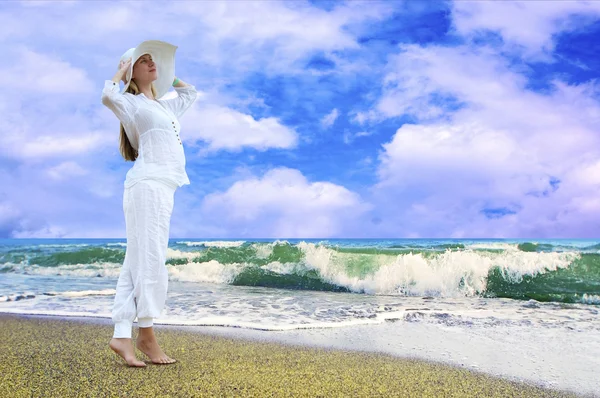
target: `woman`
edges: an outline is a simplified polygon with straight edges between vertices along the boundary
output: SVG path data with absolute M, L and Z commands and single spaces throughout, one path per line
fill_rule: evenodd
M 116 115 L 120 122 L 120 151 L 125 160 L 135 161 L 134 165 L 127 173 L 124 185 L 123 207 L 126 224 L 127 246 L 124 262 L 118 279 L 112 317 L 115 327 L 109 346 L 131 366 L 142 367 L 147 365 L 136 358 L 131 338 L 133 322 L 137 316 L 139 329 L 136 347 L 157 364 L 170 364 L 176 362 L 162 351 L 153 332 L 153 319 L 160 315 L 166 299 L 168 280 L 168 273 L 165 265 L 174 195 L 176 188 L 190 183 L 185 170 L 185 157 L 179 133 L 179 119 L 196 99 L 196 90 L 194 86 L 187 84 L 174 76 L 174 55 L 177 47 L 161 41 L 152 40 L 141 43 L 138 47 L 128 50 L 121 58 L 118 71 L 111 80 L 106 80 L 102 95 L 102 103 Z M 178 94 L 176 98 L 160 99 L 172 84 Z M 125 84 L 124 92 L 119 93 L 119 83 L 122 79 Z

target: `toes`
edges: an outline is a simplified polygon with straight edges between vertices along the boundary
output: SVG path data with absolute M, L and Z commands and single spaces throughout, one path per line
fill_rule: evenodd
M 153 361 L 153 363 L 158 364 L 171 364 L 177 362 L 176 360 L 168 357 L 162 357 L 155 361 Z
M 128 365 L 134 367 L 144 367 L 147 365 L 142 361 L 140 361 L 136 359 L 134 360 L 128 361 Z

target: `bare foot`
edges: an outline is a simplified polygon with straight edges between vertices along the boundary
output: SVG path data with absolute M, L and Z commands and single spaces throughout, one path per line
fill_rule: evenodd
M 127 338 L 114 338 L 110 341 L 109 345 L 112 350 L 124 359 L 129 366 L 134 367 L 144 367 L 147 365 L 136 358 L 133 346 L 131 339 Z
M 176 362 L 176 360 L 169 357 L 164 353 L 159 345 L 153 332 L 151 327 L 149 328 L 139 328 L 140 332 L 136 341 L 136 347 L 150 358 L 151 362 L 155 364 L 171 364 Z

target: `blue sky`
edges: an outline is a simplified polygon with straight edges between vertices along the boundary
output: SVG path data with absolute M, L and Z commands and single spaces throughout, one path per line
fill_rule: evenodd
M 123 183 L 131 162 L 124 162 L 118 151 L 118 120 L 99 102 L 104 81 L 114 76 L 121 53 L 147 39 L 163 40 L 177 45 L 176 74 L 199 90 L 198 100 L 180 121 L 190 183 L 177 191 L 171 225 L 172 238 L 487 237 L 525 238 L 596 237 L 600 236 L 600 2 L 579 1 L 491 2 L 414 1 L 362 1 L 84 2 L 17 1 L 0 4 L 0 37 L 6 61 L 0 66 L 0 237 L 125 237 L 122 207 Z

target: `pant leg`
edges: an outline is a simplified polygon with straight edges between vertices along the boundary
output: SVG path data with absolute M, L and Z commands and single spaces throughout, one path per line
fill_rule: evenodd
M 168 284 L 168 272 L 165 264 L 167 253 L 171 215 L 173 209 L 175 188 L 150 180 L 143 180 L 129 188 L 128 197 L 124 205 L 127 230 L 127 248 L 126 259 L 122 271 L 123 279 L 117 285 L 117 292 L 113 317 L 115 324 L 115 334 L 127 329 L 131 332 L 131 325 L 137 314 L 140 328 L 152 326 L 152 319 L 158 317 L 162 311 L 166 300 Z M 133 302 L 133 315 L 131 311 L 131 302 Z
M 136 316 L 136 307 L 134 293 L 134 288 L 128 261 L 131 258 L 126 251 L 125 260 L 121 269 L 117 284 L 115 298 L 112 313 L 112 318 L 115 326 L 113 338 L 131 338 L 133 322 Z
M 112 319 L 115 324 L 113 338 L 131 338 L 132 332 L 132 326 L 136 316 L 136 309 L 133 280 L 131 276 L 130 267 L 130 262 L 137 262 L 135 255 L 137 254 L 135 249 L 136 243 L 131 230 L 133 228 L 132 219 L 130 214 L 131 208 L 129 201 L 131 198 L 131 188 L 125 188 L 123 198 L 123 209 L 125 217 L 126 228 L 127 246 L 124 261 L 118 279 L 112 314 Z

